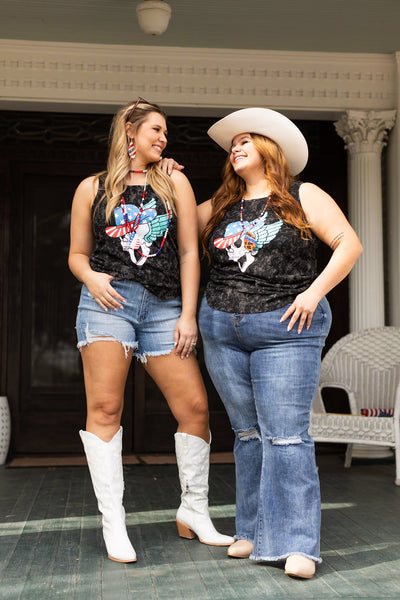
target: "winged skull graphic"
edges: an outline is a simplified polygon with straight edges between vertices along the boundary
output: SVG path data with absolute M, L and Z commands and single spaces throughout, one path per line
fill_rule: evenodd
M 157 215 L 156 207 L 156 202 L 153 197 L 148 203 L 144 205 L 142 211 L 136 206 L 130 204 L 126 205 L 127 222 L 120 206 L 114 210 L 116 226 L 106 227 L 106 233 L 111 237 L 119 237 L 123 250 L 128 252 L 133 263 L 139 266 L 143 264 L 149 256 L 152 243 L 159 237 L 163 236 L 168 225 L 168 214 Z
M 250 222 L 244 220 L 243 224 L 239 221 L 229 224 L 226 228 L 224 237 L 214 240 L 214 244 L 217 248 L 226 249 L 229 259 L 238 263 L 239 268 L 243 273 L 254 261 L 256 255 L 261 248 L 272 241 L 276 236 L 282 225 L 282 220 L 266 225 L 265 221 L 267 214 L 266 212 L 262 217 L 259 217 Z

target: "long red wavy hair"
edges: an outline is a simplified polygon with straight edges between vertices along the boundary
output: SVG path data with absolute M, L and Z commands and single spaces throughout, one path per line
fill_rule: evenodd
M 311 239 L 311 231 L 304 212 L 300 204 L 288 192 L 293 179 L 290 175 L 289 166 L 279 145 L 269 138 L 258 134 L 250 133 L 253 143 L 260 154 L 264 164 L 265 177 L 271 191 L 269 205 L 270 209 L 284 222 L 297 228 L 301 231 L 301 238 L 306 239 Z M 212 209 L 212 216 L 203 231 L 201 239 L 205 254 L 209 257 L 208 246 L 211 233 L 224 217 L 228 209 L 242 199 L 246 189 L 245 181 L 236 174 L 232 166 L 228 155 L 223 171 L 223 182 L 211 199 Z

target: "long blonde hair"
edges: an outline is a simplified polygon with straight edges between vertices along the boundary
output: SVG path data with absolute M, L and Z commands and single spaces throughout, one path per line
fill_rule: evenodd
M 136 133 L 152 112 L 158 113 L 166 120 L 166 115 L 158 105 L 144 101 L 137 103 L 130 103 L 122 107 L 115 115 L 111 125 L 109 137 L 109 152 L 106 171 L 98 174 L 100 184 L 104 191 L 101 200 L 106 200 L 106 221 L 109 221 L 115 208 L 119 205 L 121 198 L 127 187 L 125 179 L 130 169 L 130 158 L 128 154 L 128 146 L 129 142 L 126 130 L 126 124 L 128 120 L 133 124 Z M 166 207 L 168 203 L 175 212 L 175 205 L 174 201 L 175 189 L 170 177 L 162 172 L 157 163 L 149 163 L 147 167 L 147 182 L 161 199 Z
M 265 177 L 271 192 L 269 206 L 282 221 L 299 229 L 303 239 L 311 239 L 311 231 L 304 212 L 301 206 L 288 191 L 293 180 L 290 175 L 289 166 L 279 145 L 269 138 L 262 135 L 250 133 L 254 146 L 261 155 L 264 166 Z M 209 257 L 208 245 L 212 231 L 222 220 L 229 208 L 242 199 L 246 189 L 245 181 L 234 171 L 228 154 L 223 171 L 223 182 L 211 199 L 212 209 L 212 216 L 203 231 L 201 239 L 205 254 Z

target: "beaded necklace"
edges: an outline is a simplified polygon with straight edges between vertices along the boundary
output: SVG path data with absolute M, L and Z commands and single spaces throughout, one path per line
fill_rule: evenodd
M 271 196 L 270 194 L 267 198 L 266 202 L 263 209 L 261 213 L 256 219 L 252 221 L 251 227 L 254 227 L 255 224 L 262 220 L 262 218 L 264 215 L 270 202 Z M 242 228 L 242 230 L 245 230 L 245 227 L 243 219 L 244 199 L 242 196 L 240 207 L 240 221 Z
M 129 244 L 131 243 L 140 224 L 142 215 L 144 210 L 144 201 L 147 183 L 147 169 L 143 170 L 129 170 L 129 172 L 136 173 L 145 173 L 145 181 L 138 213 L 133 223 L 129 223 L 129 218 L 127 213 L 125 201 L 123 195 L 121 198 L 121 208 L 124 220 L 126 224 L 131 232 L 129 239 Z M 160 253 L 166 240 L 169 230 L 172 214 L 172 210 L 167 200 L 166 202 L 167 206 L 168 222 L 160 245 L 156 253 L 145 255 L 139 250 L 137 250 L 138 254 L 147 258 L 154 257 Z

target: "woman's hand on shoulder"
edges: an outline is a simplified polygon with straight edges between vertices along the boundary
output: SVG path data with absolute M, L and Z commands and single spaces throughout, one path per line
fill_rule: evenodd
M 162 171 L 168 175 L 172 174 L 174 170 L 181 171 L 184 169 L 184 166 L 180 164 L 172 158 L 161 158 L 158 164 Z

